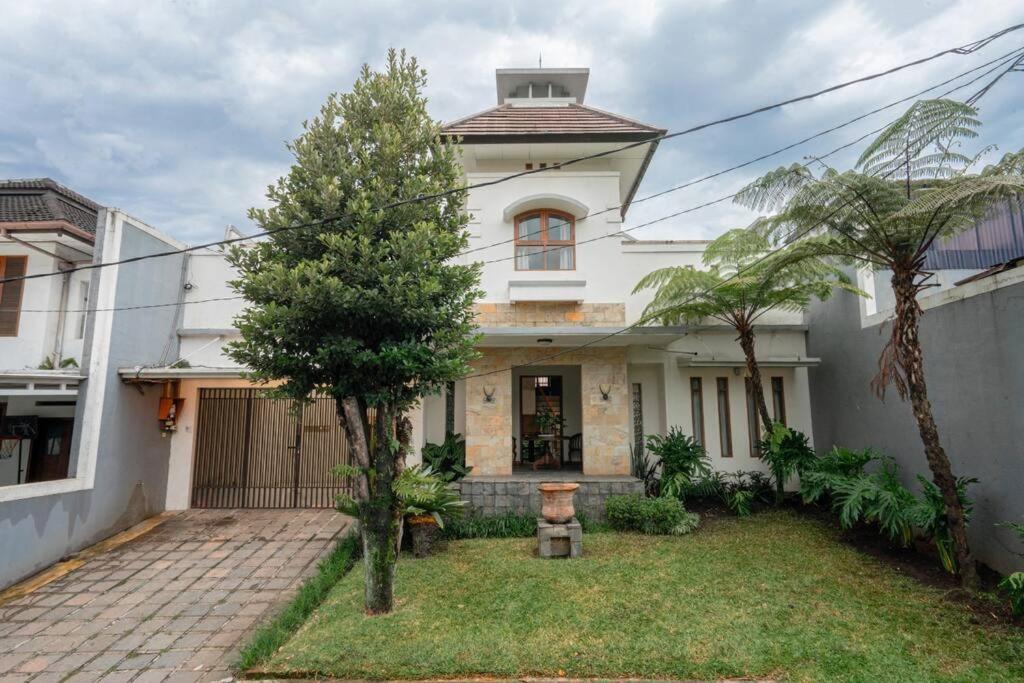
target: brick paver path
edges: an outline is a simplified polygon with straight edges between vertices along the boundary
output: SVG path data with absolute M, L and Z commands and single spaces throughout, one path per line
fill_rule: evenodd
M 277 611 L 293 594 L 346 527 L 349 519 L 331 510 L 192 510 L 176 515 L 145 536 L 86 562 L 82 567 L 30 594 L 0 606 L 0 681 L 215 681 L 229 679 L 239 650 L 259 622 Z

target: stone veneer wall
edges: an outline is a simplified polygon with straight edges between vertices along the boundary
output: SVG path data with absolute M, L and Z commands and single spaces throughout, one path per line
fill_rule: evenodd
M 579 365 L 581 370 L 583 465 L 585 475 L 628 475 L 630 471 L 629 444 L 629 400 L 626 353 L 625 347 L 590 347 L 569 352 L 545 362 L 538 362 L 536 367 L 541 368 L 544 364 Z M 557 348 L 545 347 L 517 348 L 492 348 L 479 349 L 483 355 L 472 363 L 472 371 L 465 384 L 466 400 L 466 463 L 474 468 L 471 476 L 508 475 L 512 473 L 513 451 L 512 384 L 510 366 L 536 361 L 557 352 Z M 602 398 L 601 385 L 610 391 L 608 399 Z M 485 400 L 487 393 L 492 395 L 491 402 Z M 500 371 L 480 376 L 472 375 Z
M 542 480 L 497 481 L 491 478 L 478 479 L 471 476 L 456 483 L 462 499 L 466 501 L 472 514 L 485 515 L 494 515 L 512 512 L 519 514 L 540 514 L 541 502 L 537 486 Z M 580 486 L 574 497 L 574 506 L 578 513 L 582 511 L 590 520 L 604 521 L 605 517 L 605 501 L 611 495 L 644 494 L 643 484 L 640 480 L 630 477 L 608 477 L 604 478 L 589 478 L 585 481 L 580 481 Z
M 625 305 L 621 303 L 528 302 L 512 303 L 481 303 L 476 305 L 476 324 L 485 327 L 526 327 L 577 326 L 587 327 L 609 325 L 620 325 L 625 323 Z

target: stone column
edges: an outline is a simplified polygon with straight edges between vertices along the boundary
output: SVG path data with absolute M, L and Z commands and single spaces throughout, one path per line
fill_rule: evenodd
M 497 370 L 502 370 L 490 375 L 468 378 L 465 383 L 466 424 L 465 428 L 466 450 L 466 463 L 473 468 L 470 476 L 499 476 L 510 475 L 512 471 L 512 400 L 511 373 L 506 369 L 513 363 L 509 353 L 502 349 L 482 349 L 483 355 L 472 364 L 471 375 Z

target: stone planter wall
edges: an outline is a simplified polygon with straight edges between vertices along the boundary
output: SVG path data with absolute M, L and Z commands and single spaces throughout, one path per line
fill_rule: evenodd
M 456 483 L 461 496 L 467 503 L 468 512 L 473 514 L 492 515 L 513 512 L 519 514 L 540 514 L 541 500 L 537 486 L 543 481 L 534 477 L 527 481 L 517 480 L 513 477 L 508 480 L 469 477 Z M 580 485 L 574 496 L 574 506 L 577 512 L 583 511 L 590 520 L 605 520 L 605 499 L 613 495 L 643 494 L 643 482 L 631 477 L 589 477 L 585 480 L 577 480 Z

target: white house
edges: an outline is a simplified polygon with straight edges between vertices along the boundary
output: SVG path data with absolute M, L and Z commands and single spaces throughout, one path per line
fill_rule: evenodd
M 62 479 L 67 477 L 76 403 L 80 381 L 89 287 L 89 272 L 70 270 L 93 259 L 98 204 L 50 179 L 0 181 L 0 280 L 24 276 L 55 275 L 0 283 L 0 486 Z
M 607 156 L 473 190 L 468 197 L 471 243 L 463 258 L 485 262 L 477 321 L 483 336 L 472 376 L 455 384 L 455 429 L 465 437 L 472 482 L 498 484 L 539 476 L 625 483 L 630 480 L 630 450 L 647 434 L 662 434 L 675 424 L 704 443 L 716 467 L 727 471 L 763 468 L 752 444 L 758 432 L 746 387 L 742 354 L 731 329 L 713 325 L 687 327 L 635 326 L 650 295 L 631 295 L 635 283 L 650 270 L 672 264 L 700 265 L 704 241 L 640 241 L 621 231 L 631 201 L 635 197 L 663 130 L 585 105 L 588 69 L 499 69 L 496 76 L 497 106 L 445 125 L 444 134 L 461 139 L 462 157 L 469 185 L 595 153 L 610 152 Z M 330 406 L 310 407 L 299 419 L 288 415 L 287 407 L 261 398 L 222 349 L 237 333 L 231 321 L 242 306 L 226 284 L 232 275 L 221 253 L 212 249 L 189 256 L 181 329 L 179 363 L 165 368 L 121 368 L 121 377 L 127 382 L 164 382 L 180 403 L 172 435 L 167 504 L 172 509 L 196 506 L 268 506 L 330 503 L 339 484 L 322 474 L 345 451 Z M 757 330 L 768 405 L 789 425 L 810 434 L 807 368 L 816 361 L 807 357 L 803 316 L 784 314 L 766 318 Z M 415 418 L 415 446 L 444 439 L 446 396 L 427 397 Z M 561 415 L 562 427 L 547 427 L 543 414 Z

